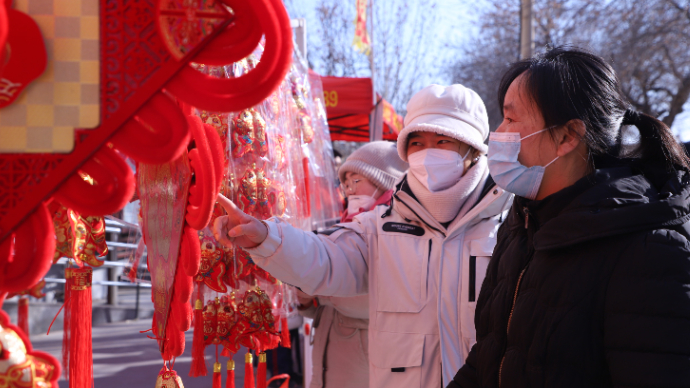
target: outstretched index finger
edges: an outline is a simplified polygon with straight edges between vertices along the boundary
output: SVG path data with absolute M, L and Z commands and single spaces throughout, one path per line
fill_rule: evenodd
M 241 210 L 229 199 L 222 194 L 219 193 L 217 197 L 217 202 L 227 211 L 228 215 L 235 216 L 240 216 L 246 214 Z

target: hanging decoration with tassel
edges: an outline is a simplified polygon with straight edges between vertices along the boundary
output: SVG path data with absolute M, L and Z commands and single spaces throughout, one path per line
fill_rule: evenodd
M 222 388 L 221 385 L 221 364 L 217 361 L 216 361 L 213 366 L 212 388 Z
M 253 367 L 253 356 L 249 351 L 245 356 L 245 369 L 244 384 L 244 388 L 255 388 L 254 372 Z
M 66 289 L 69 289 L 69 298 L 66 302 L 66 314 L 69 326 L 68 352 L 68 374 L 69 388 L 93 388 L 92 333 L 92 267 L 66 269 Z M 64 333 L 68 332 L 66 327 Z
M 226 388 L 235 388 L 235 363 L 233 359 L 227 361 L 227 363 Z
M 6 298 L 11 298 L 15 296 L 19 296 L 18 302 L 17 319 L 17 325 L 25 334 L 28 339 L 30 337 L 29 312 L 29 296 L 39 299 L 45 296 L 45 295 L 42 291 L 46 283 L 43 279 L 41 281 L 34 285 L 30 288 L 17 293 L 9 293 Z
M 173 369 L 169 369 L 165 364 L 158 375 L 156 382 L 155 388 L 184 388 L 184 386 L 181 379 Z
M 198 284 L 197 285 L 196 299 L 194 303 L 194 314 L 193 321 L 194 327 L 192 349 L 192 363 L 190 369 L 189 376 L 193 377 L 204 376 L 208 374 L 204 356 L 205 345 L 204 336 L 204 327 L 203 310 L 204 306 L 203 301 L 203 286 Z
M 258 362 L 256 382 L 256 388 L 267 388 L 267 363 L 266 365 L 267 360 L 266 353 L 258 353 Z
M 21 296 L 18 301 L 17 320 L 17 326 L 24 332 L 27 337 L 30 337 L 29 324 L 29 298 L 25 296 Z

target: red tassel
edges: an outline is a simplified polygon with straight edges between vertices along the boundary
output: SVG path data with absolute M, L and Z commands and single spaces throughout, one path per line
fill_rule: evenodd
M 221 365 L 219 362 L 215 362 L 213 366 L 214 372 L 213 370 L 212 388 L 221 388 Z
M 244 388 L 255 388 L 254 374 L 253 365 L 253 358 L 252 354 L 248 352 L 245 356 L 245 369 L 244 384 Z
M 71 317 L 71 310 L 70 305 L 71 287 L 69 283 L 69 279 L 71 274 L 71 268 L 65 268 L 65 277 L 66 281 L 64 289 L 63 333 L 62 354 L 62 370 L 63 370 L 65 379 L 69 380 L 69 349 L 70 339 Z
M 281 333 L 280 331 L 281 339 L 281 346 L 287 348 L 291 348 L 291 344 L 290 333 L 289 331 L 287 317 L 283 316 L 281 319 Z
M 259 357 L 259 361 L 257 369 L 256 388 L 267 388 L 267 375 L 266 354 L 261 352 L 258 356 Z
M 189 376 L 193 377 L 206 376 L 208 372 L 205 362 L 204 353 L 205 348 L 204 339 L 203 308 L 203 302 L 200 295 L 199 298 L 195 301 L 194 314 L 194 326 L 192 350 L 192 361 Z
M 70 288 L 70 299 L 69 306 L 71 318 L 69 346 L 69 388 L 93 388 L 92 333 L 92 296 L 91 291 L 92 271 L 90 267 L 70 269 L 71 273 L 67 283 Z
M 29 310 L 29 301 L 28 297 L 20 297 L 18 304 L 18 318 L 17 322 L 18 322 L 17 326 L 24 332 L 28 339 L 30 335 L 29 330 L 29 316 L 28 318 Z
M 235 363 L 233 360 L 229 360 L 228 362 L 227 360 L 227 369 L 226 384 L 226 388 L 235 388 Z

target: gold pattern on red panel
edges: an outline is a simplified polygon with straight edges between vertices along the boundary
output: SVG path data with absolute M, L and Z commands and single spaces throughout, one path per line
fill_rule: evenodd
M 262 157 L 266 155 L 268 151 L 267 125 L 265 120 L 257 109 L 252 109 L 253 121 L 255 136 L 255 146 L 257 154 Z
M 273 304 L 269 296 L 262 290 L 257 287 L 255 290 L 250 289 L 245 294 L 241 303 L 238 307 L 238 311 L 241 315 L 249 324 L 250 331 L 246 332 L 243 340 L 241 341 L 244 346 L 254 348 L 257 340 L 260 345 L 262 350 L 276 348 L 280 341 L 277 330 L 275 328 L 275 318 L 272 312 Z
M 218 316 L 219 302 L 218 297 L 214 299 L 209 301 L 203 308 L 202 313 L 203 323 L 204 341 L 205 345 L 209 345 L 214 344 L 218 345 L 220 342 L 217 335 L 218 321 Z
M 201 259 L 199 272 L 195 277 L 195 281 L 204 284 L 214 291 L 224 293 L 228 291 L 223 281 L 224 275 L 226 271 L 226 264 L 224 258 L 225 252 L 217 244 L 210 233 L 205 233 L 203 229 L 199 234 L 201 253 Z
M 82 266 L 82 261 L 93 267 L 99 267 L 104 263 L 96 257 L 102 257 L 108 253 L 105 236 L 105 222 L 103 217 L 97 217 L 93 216 L 83 217 L 76 212 L 62 205 L 55 201 L 49 204 L 49 209 L 53 215 L 53 224 L 56 236 L 56 250 L 53 259 L 55 263 L 60 257 L 74 258 L 78 266 Z
M 69 220 L 72 232 L 72 257 L 79 262 L 84 262 L 93 267 L 100 267 L 104 262 L 95 258 L 105 256 L 108 252 L 105 236 L 105 222 L 103 217 L 88 216 L 84 217 L 70 209 L 69 212 Z
M 31 388 L 35 387 L 46 388 L 57 388 L 57 386 L 53 387 L 52 381 L 56 379 L 57 370 L 55 365 L 48 359 L 35 354 L 27 354 L 27 348 L 22 339 L 11 327 L 4 327 L 0 326 L 0 360 L 6 367 L 4 371 L 0 373 L 0 388 Z
M 232 132 L 232 153 L 234 158 L 238 159 L 252 151 L 254 143 L 256 139 L 255 135 L 254 120 L 252 109 L 248 109 L 241 112 L 233 119 Z
M 248 214 L 253 214 L 257 204 L 257 177 L 254 168 L 257 166 L 253 165 L 251 167 L 246 169 L 244 175 L 240 178 L 238 194 L 238 207 L 244 212 Z

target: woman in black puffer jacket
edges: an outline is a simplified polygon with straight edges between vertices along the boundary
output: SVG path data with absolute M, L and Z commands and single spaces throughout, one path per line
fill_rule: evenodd
M 504 121 L 489 142 L 489 167 L 496 184 L 517 195 L 510 214 L 498 233 L 498 239 L 476 307 L 477 342 L 449 387 L 690 387 L 690 179 L 688 159 L 666 125 L 650 116 L 632 111 L 622 96 L 614 71 L 602 58 L 578 49 L 556 48 L 539 57 L 514 63 L 504 77 L 499 90 L 499 101 L 504 110 Z M 638 127 L 640 138 L 638 148 L 625 151 L 621 144 L 621 124 Z

